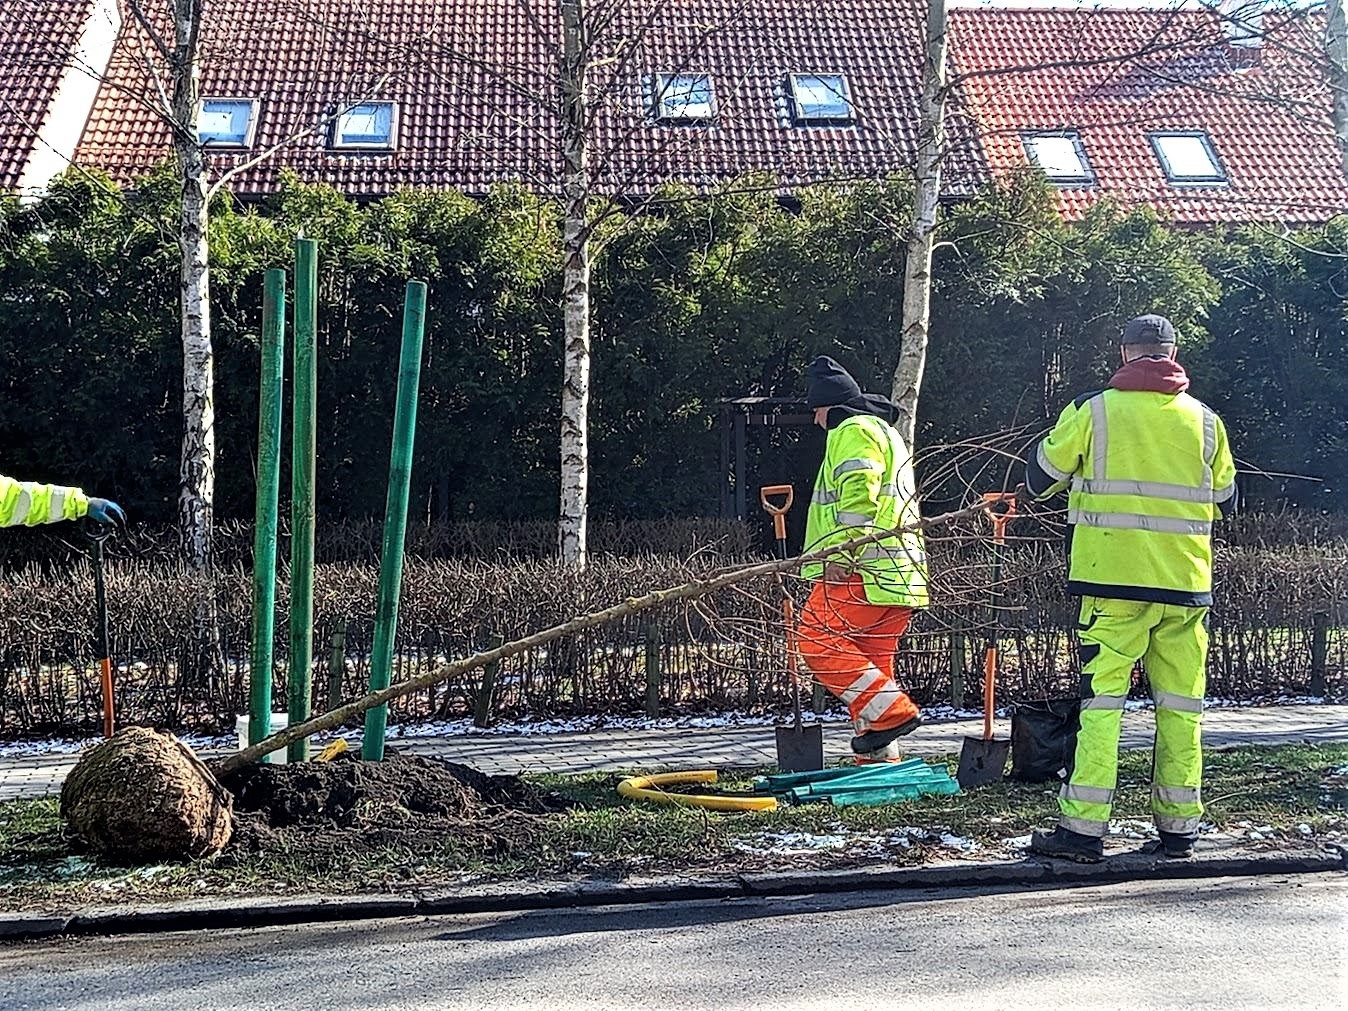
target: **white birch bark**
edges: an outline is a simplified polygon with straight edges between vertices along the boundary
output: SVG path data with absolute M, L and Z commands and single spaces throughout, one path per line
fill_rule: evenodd
M 180 466 L 179 524 L 183 551 L 190 566 L 201 571 L 210 567 L 212 548 L 215 451 L 208 225 L 207 170 L 197 135 L 200 80 L 199 47 L 202 0 L 174 0 L 174 54 L 172 111 L 174 146 L 181 181 L 180 252 L 181 337 L 183 352 L 183 402 L 184 424 Z
M 561 0 L 564 34 L 561 86 L 563 109 L 563 190 L 564 206 L 562 295 L 564 332 L 560 475 L 559 554 L 562 563 L 579 571 L 586 565 L 586 535 L 588 484 L 588 412 L 590 388 L 590 258 L 587 201 L 589 194 L 586 129 L 586 63 L 583 0 Z
M 940 162 L 944 140 L 944 116 L 946 69 L 946 0 L 928 0 L 922 90 L 919 106 L 919 134 L 916 158 L 912 219 L 906 251 L 900 356 L 893 377 L 892 398 L 900 409 L 896 426 L 912 451 L 916 445 L 915 432 L 918 401 L 925 368 L 929 336 L 933 235 L 936 224 L 940 191 Z
M 1325 47 L 1329 65 L 1330 86 L 1332 94 L 1332 116 L 1336 137 L 1339 145 L 1342 171 L 1348 177 L 1348 21 L 1346 21 L 1343 0 L 1328 0 L 1325 39 Z

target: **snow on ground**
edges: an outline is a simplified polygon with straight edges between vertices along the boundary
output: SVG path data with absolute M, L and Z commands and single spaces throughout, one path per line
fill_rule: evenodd
M 855 856 L 883 857 L 897 849 L 906 849 L 915 844 L 935 845 L 962 853 L 972 853 L 980 848 L 976 841 L 944 831 L 910 826 L 902 826 L 878 832 L 856 831 L 835 824 L 825 833 L 796 831 L 765 831 L 732 840 L 731 845 L 736 851 L 759 856 L 797 856 L 823 852 L 846 852 Z
M 474 726 L 471 719 L 394 724 L 388 727 L 387 739 L 391 741 L 444 737 L 479 736 L 539 736 L 606 731 L 639 731 L 682 729 L 732 729 L 742 727 L 768 727 L 782 725 L 785 716 L 731 711 L 718 713 L 656 718 L 600 715 L 562 719 L 500 721 L 485 729 Z M 0 759 L 76 754 L 100 739 L 93 737 L 81 739 L 55 739 L 0 742 Z M 1326 704 L 1326 698 L 1282 695 L 1248 700 L 1209 699 L 1204 703 L 1207 709 Z M 981 718 L 981 710 L 957 709 L 947 705 L 932 705 L 923 710 L 924 720 L 933 724 Z M 189 733 L 178 736 L 196 750 L 221 750 L 237 748 L 236 734 L 210 735 Z M 803 715 L 804 723 L 844 721 L 846 715 L 839 709 L 817 716 L 811 712 Z M 1154 708 L 1151 700 L 1129 700 L 1125 706 L 1130 712 Z M 359 742 L 362 733 L 359 728 L 347 728 L 338 734 L 350 743 Z M 1009 719 L 1009 709 L 997 709 L 998 718 Z

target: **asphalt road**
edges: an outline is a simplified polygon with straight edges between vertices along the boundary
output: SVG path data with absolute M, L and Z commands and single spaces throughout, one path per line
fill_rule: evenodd
M 953 1008 L 1167 1007 L 1340 1008 L 1348 1005 L 1348 877 L 1332 875 L 1135 884 L 994 894 L 927 893 L 896 902 L 896 893 L 686 904 L 137 936 L 0 947 L 0 1008 L 82 1011 L 427 1009 L 463 1008 L 550 1011 L 566 1008 L 824 1008 L 864 1011 L 910 1006 Z

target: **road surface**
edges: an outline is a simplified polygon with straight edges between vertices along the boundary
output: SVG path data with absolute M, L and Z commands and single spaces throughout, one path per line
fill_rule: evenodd
M 1135 884 L 994 894 L 931 892 L 904 898 L 894 892 L 390 921 L 71 940 L 0 948 L 0 1008 L 70 1011 L 441 1009 L 459 1008 L 540 1011 L 574 1008 L 700 1009 L 705 1008 L 829 1008 L 841 1011 L 881 1011 L 896 1007 L 1344 1008 L 1348 878 L 1338 874 Z

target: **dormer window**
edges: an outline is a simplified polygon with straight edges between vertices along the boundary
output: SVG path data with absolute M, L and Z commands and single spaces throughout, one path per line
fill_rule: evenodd
M 252 147 L 259 103 L 254 99 L 204 98 L 198 117 L 198 138 L 200 143 L 215 149 L 226 148 L 247 148 Z
M 1095 179 L 1078 132 L 1064 131 L 1028 133 L 1022 135 L 1022 142 L 1028 159 L 1047 176 L 1049 180 L 1061 186 L 1088 186 L 1094 183 Z
M 789 79 L 794 121 L 800 125 L 831 125 L 851 123 L 855 119 L 846 76 L 839 73 L 822 73 L 818 74 L 791 74 Z
M 1153 132 L 1149 138 L 1168 180 L 1172 183 L 1182 185 L 1208 185 L 1225 183 L 1228 178 L 1206 133 L 1202 131 Z
M 332 128 L 331 145 L 334 149 L 349 150 L 392 150 L 396 147 L 397 125 L 397 103 L 382 101 L 370 101 L 349 106 L 337 116 Z
M 656 118 L 663 121 L 683 122 L 708 121 L 715 117 L 715 109 L 711 75 L 707 74 L 662 74 L 655 77 L 656 90 L 654 107 Z

